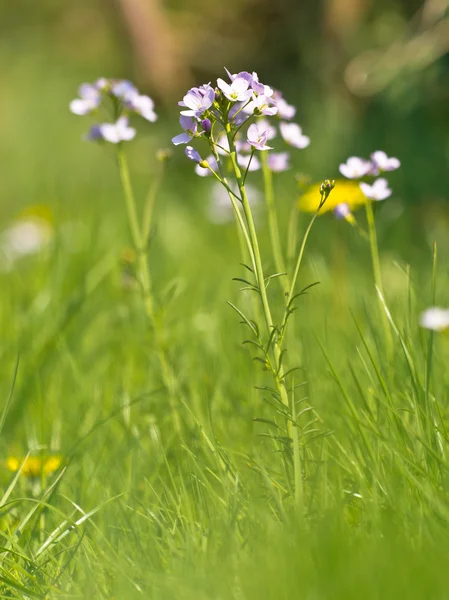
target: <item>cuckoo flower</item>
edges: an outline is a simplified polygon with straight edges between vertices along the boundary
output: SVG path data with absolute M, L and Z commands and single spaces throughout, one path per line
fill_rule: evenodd
M 387 180 L 383 178 L 378 178 L 372 185 L 362 182 L 360 183 L 360 187 L 365 196 L 370 199 L 375 201 L 379 201 L 383 200 L 387 198 L 391 195 L 392 191 L 388 188 L 388 184 Z
M 255 72 L 250 73 L 246 71 L 243 71 L 237 74 L 231 74 L 228 69 L 224 68 L 232 82 L 239 78 L 247 81 L 249 87 L 257 94 L 261 94 L 266 96 L 271 97 L 274 93 L 272 88 L 259 82 L 259 78 L 257 73 Z
M 289 105 L 283 97 L 281 92 L 275 90 L 273 97 L 273 99 L 278 110 L 277 115 L 280 119 L 285 120 L 290 120 L 294 117 L 296 113 L 296 109 L 293 105 Z
M 372 163 L 374 168 L 374 174 L 376 175 L 382 172 L 392 171 L 398 169 L 401 163 L 398 158 L 392 157 L 388 157 L 386 153 L 382 151 L 375 151 L 371 156 Z
M 351 210 L 348 204 L 346 203 L 342 203 L 337 205 L 334 209 L 334 214 L 337 219 L 345 219 L 351 214 Z
M 115 97 L 119 99 L 124 100 L 130 95 L 134 94 L 138 94 L 138 90 L 130 81 L 126 80 L 114 80 L 111 84 L 111 92 Z
M 420 316 L 420 326 L 424 328 L 439 332 L 449 330 L 449 309 L 444 309 L 437 307 L 432 307 L 423 312 Z
M 145 95 L 141 95 L 137 92 L 130 92 L 124 96 L 123 101 L 126 108 L 135 113 L 141 116 L 150 122 L 154 122 L 157 120 L 157 116 L 154 110 L 154 101 L 150 97 Z
M 237 77 L 232 81 L 231 85 L 227 84 L 222 78 L 217 79 L 217 84 L 220 89 L 223 93 L 226 98 L 233 102 L 240 101 L 245 102 L 250 98 L 252 94 L 252 90 L 249 86 L 249 82 L 242 77 Z
M 340 173 L 345 177 L 349 179 L 357 179 L 361 178 L 370 173 L 372 166 L 371 162 L 361 158 L 357 157 L 349 157 L 346 163 L 340 164 L 339 169 Z
M 180 121 L 181 126 L 184 130 L 184 132 L 172 138 L 172 144 L 176 145 L 188 143 L 191 139 L 199 135 L 197 131 L 198 129 L 198 123 L 194 118 L 186 116 L 181 114 L 179 121 Z
M 86 115 L 98 108 L 101 100 L 101 91 L 95 85 L 84 83 L 79 87 L 79 98 L 72 100 L 70 104 L 70 110 L 73 114 L 80 115 Z
M 268 138 L 268 130 L 259 129 L 257 124 L 253 123 L 248 129 L 247 136 L 247 140 L 250 145 L 255 149 L 260 151 L 273 149 L 266 145 Z
M 182 115 L 199 118 L 211 107 L 215 99 L 215 90 L 208 84 L 202 86 L 191 88 L 184 97 L 182 101 L 177 104 L 182 107 L 186 107 L 187 110 L 180 111 Z
M 280 127 L 280 131 L 283 138 L 286 143 L 294 147 L 301 149 L 306 148 L 310 143 L 310 138 L 302 134 L 302 129 L 298 124 L 294 123 L 289 123 L 281 122 Z
M 261 94 L 254 97 L 243 109 L 247 114 L 270 116 L 277 114 L 278 109 L 274 102 L 270 97 Z
M 198 152 L 191 146 L 187 146 L 185 150 L 185 153 L 187 157 L 188 158 L 194 162 L 198 163 L 198 164 L 202 162 L 202 160 L 203 160 Z
M 277 135 L 277 131 L 276 127 L 274 127 L 268 119 L 264 118 L 259 118 L 256 122 L 260 130 L 266 130 L 268 133 L 267 139 L 270 140 L 274 139 Z
M 288 152 L 283 152 L 277 153 L 269 153 L 268 158 L 268 165 L 271 171 L 276 172 L 282 172 L 290 169 L 290 164 L 289 162 L 290 156 Z
M 136 130 L 129 126 L 128 118 L 124 116 L 118 119 L 115 123 L 105 123 L 98 126 L 97 132 L 100 137 L 96 138 L 115 144 L 125 141 L 130 141 L 136 136 Z

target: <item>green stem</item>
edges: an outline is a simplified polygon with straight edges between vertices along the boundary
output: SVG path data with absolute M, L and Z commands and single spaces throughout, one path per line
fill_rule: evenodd
M 366 206 L 366 214 L 368 226 L 370 246 L 371 252 L 372 262 L 375 284 L 383 296 L 384 296 L 381 274 L 376 230 L 373 210 L 371 201 L 367 199 Z
M 231 125 L 227 124 L 226 129 L 230 150 L 230 156 L 236 180 L 239 188 L 250 241 L 254 257 L 255 274 L 260 295 L 268 336 L 272 335 L 274 324 L 268 299 L 258 239 L 253 217 L 247 195 L 243 178 L 237 162 L 235 143 L 231 133 Z M 281 350 L 277 334 L 275 333 L 272 346 L 274 358 L 274 368 L 270 368 L 281 401 L 288 413 L 293 414 L 290 404 L 284 377 L 284 370 L 281 363 Z M 302 497 L 302 486 L 298 479 L 298 473 L 301 473 L 301 459 L 300 452 L 293 451 L 293 465 L 295 476 L 295 488 L 294 492 L 296 503 L 300 504 Z M 286 427 L 290 439 L 298 441 L 296 437 L 298 432 L 293 430 L 296 426 L 291 419 L 286 419 Z M 288 463 L 284 458 L 284 467 L 288 472 Z
M 374 215 L 371 201 L 367 200 L 366 204 L 365 204 L 371 255 L 374 279 L 376 288 L 379 290 L 381 296 L 385 299 L 381 274 L 377 237 Z M 387 355 L 390 361 L 392 359 L 393 349 L 393 343 L 392 336 L 387 316 L 382 301 L 379 299 L 386 342 L 387 348 Z
M 157 189 L 154 190 L 154 198 L 150 197 L 151 205 L 150 210 L 148 209 L 143 231 L 140 229 L 136 203 L 131 183 L 128 165 L 123 148 L 119 145 L 117 155 L 121 181 L 125 199 L 132 241 L 136 252 L 137 260 L 137 277 L 141 290 L 146 312 L 155 334 L 155 344 L 159 362 L 161 367 L 163 381 L 168 391 L 169 400 L 174 426 L 177 433 L 181 434 L 181 425 L 176 403 L 178 390 L 175 375 L 167 359 L 163 341 L 159 329 L 154 309 L 148 260 L 147 254 L 145 250 L 145 234 L 147 237 L 151 226 L 151 214 Z
M 268 156 L 267 152 L 261 152 L 261 160 L 267 209 L 269 230 L 272 250 L 277 273 L 285 273 L 285 276 L 277 277 L 284 295 L 288 293 L 289 285 L 288 276 L 286 270 L 281 244 L 277 217 L 274 199 L 274 194 L 272 174 L 268 164 Z
M 230 155 L 234 172 L 241 196 L 243 208 L 248 229 L 249 237 L 254 256 L 255 269 L 255 273 L 259 290 L 267 330 L 269 337 L 272 333 L 274 324 L 268 299 L 258 239 L 253 217 L 247 195 L 242 175 L 237 162 L 235 144 L 228 124 L 226 129 L 227 133 L 230 150 Z M 289 407 L 289 403 L 287 391 L 283 379 L 283 370 L 280 364 L 281 351 L 278 345 L 278 341 L 274 339 L 273 349 L 275 360 L 275 369 L 273 373 L 281 400 L 286 407 Z M 289 421 L 289 429 L 292 427 Z
M 286 306 L 281 327 L 281 334 L 279 344 L 281 347 L 285 337 L 287 321 L 289 316 L 289 306 L 293 298 L 300 269 L 302 262 L 305 249 L 310 232 L 319 213 L 323 204 L 324 203 L 320 203 L 309 224 L 303 237 L 302 241 L 296 262 L 293 276 L 288 293 L 287 292 Z
M 253 269 L 255 270 L 255 258 L 250 238 L 237 201 L 236 196 L 230 187 L 225 176 L 219 154 L 216 150 L 215 145 L 211 143 L 211 149 L 216 161 L 220 172 L 220 176 L 211 169 L 210 169 L 219 182 L 227 189 L 239 227 L 239 239 L 242 250 L 242 259 L 245 260 L 245 256 L 243 250 L 244 247 L 243 242 L 244 241 L 250 257 Z M 242 202 L 241 197 L 238 201 Z M 241 239 L 243 234 L 243 240 Z
M 153 212 L 157 196 L 163 179 L 165 162 L 163 160 L 160 165 L 157 173 L 152 183 L 148 192 L 144 208 L 142 227 L 142 245 L 144 249 L 148 249 L 149 239 L 151 232 Z

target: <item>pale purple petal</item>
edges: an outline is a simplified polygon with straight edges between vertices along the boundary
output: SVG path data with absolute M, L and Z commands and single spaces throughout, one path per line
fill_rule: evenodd
M 401 164 L 399 160 L 395 157 L 388 157 L 386 153 L 382 151 L 375 151 L 371 156 L 373 164 L 380 172 L 385 171 L 391 171 L 395 170 L 399 168 Z
M 91 127 L 89 131 L 83 138 L 87 141 L 99 141 L 104 139 L 101 130 L 101 125 L 96 124 Z
M 101 135 L 104 140 L 115 144 L 119 143 L 123 141 L 129 141 L 133 139 L 136 134 L 136 130 L 128 126 L 128 120 L 126 117 L 122 117 L 117 120 L 117 122 L 112 124 L 108 123 L 102 124 L 98 127 Z
M 248 129 L 247 136 L 247 140 L 249 144 L 258 150 L 268 150 L 272 148 L 266 145 L 268 137 L 268 130 L 260 130 L 257 124 L 253 123 Z
M 126 97 L 129 93 L 138 94 L 138 90 L 130 81 L 126 80 L 117 80 L 112 83 L 111 90 L 112 94 L 118 98 L 122 99 Z
M 280 119 L 286 120 L 290 120 L 295 117 L 296 112 L 296 108 L 292 105 L 288 104 L 280 92 L 275 92 L 274 97 L 275 102 L 278 109 L 278 113 L 277 114 Z
M 275 153 L 269 153 L 268 158 L 268 165 L 271 171 L 276 172 L 282 172 L 290 169 L 290 164 L 289 162 L 290 156 L 288 152 Z
M 299 149 L 306 148 L 310 143 L 310 138 L 302 134 L 302 130 L 300 126 L 296 123 L 292 123 L 280 122 L 280 131 L 283 138 L 286 143 L 290 145 Z
M 200 163 L 202 162 L 202 159 L 199 153 L 191 146 L 187 146 L 185 150 L 185 153 L 188 158 L 193 161 L 199 164 Z
M 173 137 L 171 141 L 175 145 L 185 144 L 189 142 L 192 138 L 193 137 L 186 132 L 182 133 L 177 135 L 178 136 Z
M 181 114 L 179 121 L 182 128 L 186 131 L 192 132 L 196 132 L 197 128 L 197 121 L 191 117 L 186 116 Z
M 93 109 L 92 104 L 90 101 L 82 99 L 75 99 L 70 102 L 70 111 L 74 114 L 79 116 L 83 116 L 90 113 Z
M 351 213 L 350 207 L 347 203 L 343 203 L 338 205 L 337 205 L 334 210 L 334 214 L 337 219 L 346 219 Z
M 141 95 L 137 93 L 130 93 L 124 97 L 124 103 L 127 108 L 132 111 L 141 116 L 150 122 L 154 122 L 157 120 L 157 116 L 154 110 L 154 102 L 149 96 Z
M 392 193 L 391 189 L 388 186 L 387 180 L 383 178 L 378 178 L 372 185 L 362 182 L 359 184 L 362 191 L 365 195 L 368 198 L 375 201 L 380 201 L 385 199 L 389 197 Z
M 349 179 L 357 179 L 361 178 L 370 173 L 373 166 L 371 162 L 361 158 L 357 157 L 349 157 L 346 163 L 340 164 L 339 169 L 340 173 L 344 176 Z

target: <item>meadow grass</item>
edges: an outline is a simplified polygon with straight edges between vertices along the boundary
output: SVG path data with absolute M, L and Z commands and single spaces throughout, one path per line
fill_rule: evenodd
M 447 598 L 447 577 L 443 561 L 448 545 L 447 457 L 448 338 L 421 330 L 417 325 L 420 310 L 447 297 L 447 267 L 436 251 L 394 247 L 394 256 L 382 251 L 387 228 L 392 239 L 404 224 L 390 224 L 382 206 L 378 218 L 382 290 L 376 289 L 369 243 L 347 224 L 321 215 L 312 228 L 299 276 L 298 290 L 319 282 L 298 299 L 288 335 L 288 364 L 301 367 L 289 377 L 288 397 L 294 397 L 294 448 L 268 372 L 255 362 L 253 348 L 243 343 L 249 333 L 227 301 L 249 313 L 256 312 L 253 291 L 239 291 L 245 274 L 234 224 L 215 226 L 208 221 L 205 210 L 211 187 L 175 164 L 169 166 L 157 199 L 148 253 L 154 303 L 150 320 L 138 286 L 134 284 L 136 261 L 122 254 L 131 244 L 123 198 L 113 154 L 89 147 L 81 154 L 76 130 L 50 176 L 10 174 L 6 182 L 16 193 L 50 205 L 55 216 L 55 242 L 40 255 L 23 259 L 13 271 L 1 274 L 2 442 L 3 457 L 1 510 L 0 597 L 11 598 L 281 599 L 286 598 Z M 139 140 L 129 152 L 139 211 L 156 168 Z M 6 457 L 25 459 L 28 452 L 37 457 L 61 456 L 62 465 L 53 472 L 31 476 L 7 471 Z M 285 174 L 275 186 L 283 251 L 297 192 Z M 269 274 L 274 272 L 267 216 L 262 213 L 258 222 L 263 266 Z M 278 323 L 283 310 L 283 291 L 274 279 L 266 289 Z M 298 245 L 311 217 L 298 216 Z M 170 367 L 168 378 L 161 368 L 161 351 Z M 157 130 L 160 139 L 168 136 L 163 123 Z M 55 145 L 59 135 L 57 127 L 49 132 Z M 295 261 L 288 260 L 287 271 L 292 275 Z M 30 192 L 30 181 L 44 187 Z

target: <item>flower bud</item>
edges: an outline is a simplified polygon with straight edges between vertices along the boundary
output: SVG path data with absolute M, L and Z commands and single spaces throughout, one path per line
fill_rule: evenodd
M 335 185 L 335 180 L 331 180 L 333 181 L 327 179 L 323 181 L 320 187 L 320 193 L 323 194 L 329 195 L 330 192 L 334 189 Z
M 201 121 L 201 125 L 203 130 L 206 134 L 207 137 L 210 134 L 212 126 L 210 119 L 206 118 Z

